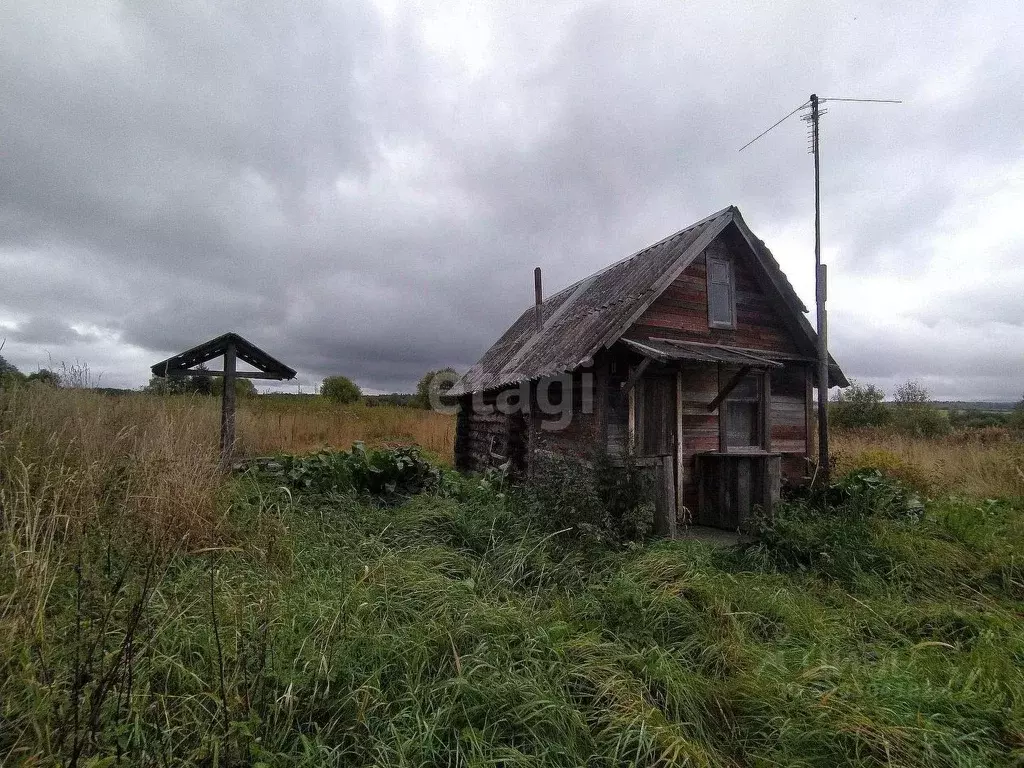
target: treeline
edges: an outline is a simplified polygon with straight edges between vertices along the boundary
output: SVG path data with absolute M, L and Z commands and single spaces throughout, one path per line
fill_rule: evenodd
M 945 408 L 934 402 L 925 388 L 915 381 L 909 381 L 895 388 L 892 401 L 886 401 L 886 392 L 871 384 L 864 385 L 854 381 L 850 386 L 837 392 L 829 403 L 829 421 L 832 426 L 839 429 L 853 429 L 873 427 L 890 427 L 898 431 L 925 437 L 939 436 L 957 429 L 973 429 L 991 427 L 1006 427 L 1024 432 L 1024 396 L 1011 411 L 998 412 L 958 408 Z
M 343 375 L 327 376 L 317 389 L 309 394 L 280 392 L 269 393 L 262 396 L 275 399 L 300 399 L 312 397 L 321 397 L 338 404 L 364 404 L 368 406 L 393 406 L 429 409 L 439 402 L 459 376 L 451 367 L 426 372 L 421 378 L 414 393 L 395 392 L 387 394 L 365 395 L 353 380 Z M 131 394 L 140 390 L 95 387 L 88 366 L 80 364 L 69 365 L 62 363 L 58 370 L 43 369 L 26 375 L 0 355 L 0 389 L 36 383 L 49 386 L 69 388 L 85 388 L 113 395 Z M 179 395 L 220 396 L 223 390 L 223 379 L 219 376 L 212 377 L 202 375 L 207 369 L 203 364 L 194 369 L 197 375 L 174 377 L 152 376 L 140 392 L 165 396 Z M 240 397 L 255 397 L 258 393 L 251 379 L 240 378 L 235 380 L 236 395 Z

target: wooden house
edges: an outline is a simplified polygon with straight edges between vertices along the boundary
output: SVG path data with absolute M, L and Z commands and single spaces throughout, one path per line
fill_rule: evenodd
M 815 381 L 816 334 L 805 316 L 806 309 L 765 244 L 750 231 L 736 207 L 728 207 L 542 300 L 538 270 L 536 301 L 450 390 L 460 403 L 455 446 L 456 466 L 473 471 L 506 462 L 527 475 L 540 455 L 559 454 L 590 460 L 597 451 L 651 465 L 656 478 L 657 525 L 667 535 L 686 524 L 739 528 L 755 506 L 768 507 L 778 495 L 780 478 L 798 482 L 808 476 L 814 426 L 812 391 Z M 846 386 L 843 371 L 830 359 L 830 385 Z

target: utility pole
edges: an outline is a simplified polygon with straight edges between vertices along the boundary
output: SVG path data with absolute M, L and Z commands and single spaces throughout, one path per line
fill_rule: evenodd
M 829 462 L 828 396 L 829 382 L 829 359 L 827 339 L 828 332 L 826 306 L 827 292 L 827 270 L 821 259 L 820 180 L 820 161 L 819 122 L 823 112 L 819 105 L 827 101 L 898 104 L 903 101 L 891 99 L 819 97 L 812 93 L 809 99 L 741 147 L 741 152 L 798 112 L 810 106 L 810 114 L 801 117 L 811 123 L 811 148 L 814 164 L 815 264 L 816 322 L 816 341 L 818 428 L 818 465 L 817 478 L 824 482 L 828 482 L 830 469 Z
M 826 310 L 827 288 L 827 276 L 826 267 L 821 260 L 820 180 L 820 158 L 819 125 L 820 115 L 819 100 L 816 94 L 811 94 L 810 99 L 811 110 L 810 117 L 812 132 L 812 148 L 814 164 L 815 255 L 815 280 L 817 341 L 818 465 L 819 477 L 824 484 L 828 482 L 830 473 L 828 411 L 829 365 L 827 337 L 827 317 Z

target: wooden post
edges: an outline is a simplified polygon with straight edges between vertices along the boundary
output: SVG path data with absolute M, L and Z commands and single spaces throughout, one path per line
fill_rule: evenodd
M 675 380 L 676 421 L 675 430 L 675 475 L 676 525 L 689 526 L 692 522 L 684 512 L 683 490 L 685 479 L 685 471 L 683 455 L 684 442 L 683 427 L 683 374 L 681 369 L 677 369 Z M 677 535 L 675 530 L 673 536 Z
M 535 285 L 535 326 L 538 333 L 543 329 L 543 302 L 542 279 L 541 267 L 537 266 L 534 271 Z
M 815 94 L 811 94 L 812 147 L 814 164 L 815 226 L 815 268 L 817 337 L 818 451 L 818 476 L 822 484 L 827 484 L 829 479 L 828 381 L 829 375 L 827 340 L 826 288 L 827 284 L 826 269 L 821 260 L 820 186 L 819 107 L 819 99 Z
M 234 343 L 229 343 L 226 348 L 224 356 L 224 366 L 221 419 L 221 465 L 223 469 L 230 469 L 235 439 L 235 422 L 236 400 L 235 382 L 236 376 L 236 351 Z

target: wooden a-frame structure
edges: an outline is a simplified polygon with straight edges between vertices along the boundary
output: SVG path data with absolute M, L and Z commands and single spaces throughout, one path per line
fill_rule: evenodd
M 228 332 L 153 365 L 150 370 L 154 376 L 171 378 L 198 377 L 223 377 L 220 450 L 222 467 L 230 467 L 235 439 L 235 421 L 236 399 L 234 384 L 236 378 L 283 380 L 291 380 L 297 371 L 284 364 L 236 333 Z M 224 361 L 222 371 L 194 368 L 222 355 Z M 252 366 L 258 371 L 238 371 L 236 365 L 238 359 Z

